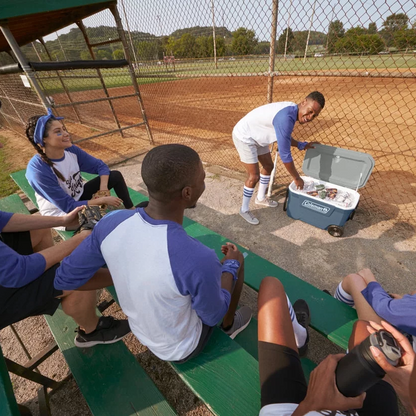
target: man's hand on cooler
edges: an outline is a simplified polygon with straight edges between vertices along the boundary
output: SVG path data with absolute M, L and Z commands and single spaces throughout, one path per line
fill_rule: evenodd
M 315 148 L 315 145 L 320 144 L 319 142 L 308 142 L 304 148 L 304 150 L 311 149 Z
M 304 186 L 304 182 L 302 178 L 300 177 L 298 177 L 294 179 L 294 182 L 296 186 L 296 189 L 301 190 L 302 190 Z

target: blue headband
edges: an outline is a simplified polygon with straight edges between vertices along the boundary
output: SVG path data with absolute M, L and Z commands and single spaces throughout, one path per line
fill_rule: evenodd
M 45 130 L 45 127 L 47 123 L 51 118 L 54 120 L 60 120 L 64 118 L 65 117 L 55 117 L 52 112 L 51 108 L 48 108 L 48 114 L 44 116 L 40 117 L 36 123 L 34 134 L 34 142 L 44 147 L 44 143 L 43 139 Z

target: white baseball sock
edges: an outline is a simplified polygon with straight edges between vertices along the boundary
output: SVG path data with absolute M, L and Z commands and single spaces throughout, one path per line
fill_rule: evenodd
M 249 211 L 249 207 L 250 201 L 254 191 L 254 188 L 249 188 L 245 186 L 244 187 L 243 196 L 243 200 L 241 210 L 242 212 L 246 212 Z
M 350 306 L 354 306 L 354 302 L 353 297 L 344 290 L 342 286 L 342 282 L 340 282 L 335 292 L 334 297 L 335 298 L 344 303 L 345 303 Z
M 305 328 L 298 323 L 295 312 L 289 299 L 286 294 L 288 306 L 292 323 L 293 328 L 297 347 L 299 348 L 303 346 L 304 346 L 305 343 L 307 338 L 307 332 Z
M 266 191 L 268 187 L 270 180 L 271 175 L 266 175 L 260 174 L 260 181 L 258 189 L 257 198 L 259 201 L 263 201 L 265 198 Z

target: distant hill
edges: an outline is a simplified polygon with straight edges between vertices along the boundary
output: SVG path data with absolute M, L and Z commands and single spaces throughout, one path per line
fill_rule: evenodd
M 173 32 L 169 35 L 175 38 L 179 38 L 183 35 L 189 33 L 195 37 L 204 36 L 210 36 L 213 34 L 213 30 L 212 26 L 205 27 L 195 26 L 195 27 L 180 29 Z M 228 38 L 232 38 L 232 34 L 227 28 L 223 27 L 215 27 L 216 36 L 220 36 Z

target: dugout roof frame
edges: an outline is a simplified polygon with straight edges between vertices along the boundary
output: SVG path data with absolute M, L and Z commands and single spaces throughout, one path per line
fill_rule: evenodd
M 0 26 L 8 26 L 15 39 L 20 47 L 55 32 L 76 22 L 108 8 L 112 4 L 116 4 L 115 0 L 108 1 L 98 0 L 15 0 L 11 1 L 1 1 L 0 6 Z M 0 52 L 8 52 L 12 49 L 4 36 L 0 31 Z

